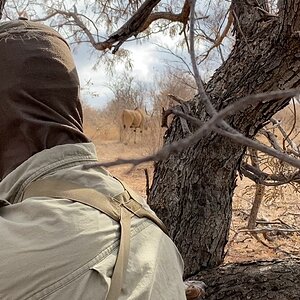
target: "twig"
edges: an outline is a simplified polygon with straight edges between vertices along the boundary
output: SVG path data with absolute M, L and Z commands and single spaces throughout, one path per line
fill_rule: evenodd
M 300 182 L 300 171 L 296 171 L 292 173 L 288 174 L 269 174 L 258 169 L 244 162 L 243 161 L 241 168 L 241 170 L 242 174 L 256 183 L 262 184 L 266 186 L 277 186 L 293 182 Z M 269 181 L 273 181 L 274 182 L 269 182 Z
M 281 221 L 270 221 L 260 220 L 256 220 L 257 225 L 258 224 L 269 225 L 273 224 L 271 225 L 284 225 L 290 228 L 291 228 L 291 226 L 280 220 Z
M 189 74 L 194 77 L 194 75 L 191 69 L 190 68 L 189 64 L 186 62 L 184 58 L 177 54 L 173 51 L 167 47 L 160 45 L 156 43 L 152 43 L 159 48 L 163 49 L 163 50 L 159 52 L 163 53 L 170 54 L 179 60 L 174 62 L 179 63 L 181 62 L 186 68 Z
M 168 116 L 172 114 L 173 113 L 173 109 L 171 108 L 170 108 L 166 110 L 165 110 L 163 106 L 162 110 L 162 114 L 161 127 L 164 128 L 168 128 Z
M 263 128 L 258 131 L 265 136 L 266 136 L 269 141 L 273 147 L 275 149 L 279 151 L 283 151 L 282 150 L 274 134 L 271 132 Z
M 270 119 L 274 126 L 274 127 L 278 128 L 278 129 L 281 133 L 284 138 L 283 143 L 283 149 L 286 150 L 285 141 L 289 142 L 288 143 L 294 151 L 297 151 L 297 146 L 295 144 L 289 137 L 292 132 L 294 128 L 292 128 L 292 129 L 288 135 L 280 124 L 282 123 L 273 118 Z M 294 125 L 292 126 L 294 127 Z M 294 121 L 295 123 L 295 120 Z
M 168 94 L 167 96 L 173 100 L 179 103 L 180 104 L 184 104 L 186 101 L 177 96 L 176 96 L 172 94 Z
M 272 230 L 258 232 L 258 229 L 254 229 L 250 230 L 245 228 L 241 228 L 236 232 L 235 233 L 232 239 L 229 243 L 228 248 L 225 255 L 229 252 L 229 249 L 232 244 L 238 235 L 238 234 L 243 233 L 248 233 L 253 237 L 259 242 L 266 247 L 272 250 L 281 252 L 282 253 L 289 256 L 293 256 L 293 254 L 281 249 L 280 246 L 272 246 L 267 244 L 267 243 L 260 239 L 257 233 L 263 233 L 272 232 Z M 278 231 L 278 229 L 275 229 L 275 231 Z M 286 231 L 287 232 L 286 230 L 282 230 L 282 231 Z M 300 232 L 300 230 L 296 231 L 299 232 Z M 270 229 L 269 227 L 268 229 Z
M 195 79 L 198 90 L 199 95 L 201 100 L 204 101 L 204 104 L 209 115 L 212 116 L 216 113 L 216 111 L 213 106 L 208 96 L 205 91 L 203 82 L 200 76 L 196 61 L 195 49 L 194 40 L 194 30 L 195 12 L 195 8 L 196 0 L 191 0 L 190 13 L 190 32 L 189 36 L 190 44 L 190 51 L 189 51 Z
M 239 232 L 243 232 L 258 233 L 278 232 L 287 232 L 291 233 L 296 232 L 300 232 L 300 229 L 296 229 L 282 228 L 277 228 L 266 227 L 262 228 L 256 228 L 250 229 L 246 228 L 244 229 L 240 229 Z
M 294 151 L 295 150 L 298 148 L 293 146 L 295 146 L 293 142 L 290 140 L 290 136 L 293 131 L 295 128 L 297 121 L 297 113 L 295 104 L 295 100 L 293 97 L 292 101 L 293 105 L 293 112 L 294 110 L 293 117 L 293 122 L 292 127 L 289 132 L 285 137 L 284 142 L 283 140 L 283 145 L 285 145 L 285 141 L 287 140 L 292 147 Z
M 230 8 L 227 20 L 227 23 L 221 35 L 220 36 L 218 32 L 216 38 L 213 42 L 213 45 L 207 50 L 205 55 L 204 56 L 201 61 L 202 62 L 208 57 L 211 51 L 215 48 L 219 48 L 224 39 L 227 35 L 232 24 L 233 24 L 233 19 L 234 21 L 233 15 Z M 222 58 L 222 53 L 220 48 L 221 59 L 224 61 Z
M 220 134 L 226 137 L 228 137 L 234 141 L 242 145 L 253 148 L 277 158 L 282 161 L 284 161 L 295 167 L 300 169 L 300 160 L 287 155 L 284 153 L 264 145 L 253 140 L 249 139 L 242 134 L 240 133 L 231 133 L 219 128 L 215 127 L 214 130 L 215 131 Z
M 6 1 L 7 0 L 0 0 L 0 20 L 1 20 L 3 16 L 3 12 Z
M 149 173 L 147 168 L 144 169 L 144 170 L 146 181 L 146 195 L 148 198 L 150 191 L 150 186 Z

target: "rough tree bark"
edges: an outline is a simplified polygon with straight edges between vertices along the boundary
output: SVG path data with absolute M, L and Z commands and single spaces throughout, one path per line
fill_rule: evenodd
M 185 277 L 195 274 L 204 269 L 217 266 L 223 262 L 224 254 L 224 248 L 227 242 L 232 212 L 232 199 L 234 190 L 236 186 L 236 178 L 245 149 L 241 146 L 224 137 L 212 133 L 179 154 L 171 156 L 168 160 L 156 164 L 154 177 L 149 198 L 149 203 L 168 227 L 171 237 L 175 242 L 183 256 L 185 263 Z M 231 9 L 234 17 L 234 30 L 236 37 L 236 43 L 227 61 L 217 70 L 212 78 L 206 85 L 206 91 L 217 111 L 234 102 L 239 98 L 251 94 L 281 89 L 294 88 L 300 86 L 300 40 L 299 36 L 300 24 L 300 0 L 294 0 L 280 1 L 279 12 L 277 16 L 272 16 L 265 11 L 266 7 L 262 1 L 251 0 L 245 1 L 233 0 Z M 288 104 L 289 99 L 282 99 L 282 101 L 263 103 L 249 107 L 244 111 L 234 115 L 226 120 L 230 125 L 249 137 L 253 137 L 258 130 L 275 113 Z M 165 136 L 165 143 L 167 144 L 184 136 L 179 120 L 175 118 Z M 209 118 L 200 99 L 196 96 L 190 104 L 192 115 L 204 121 Z
M 248 262 L 244 263 L 227 265 L 206 271 L 202 272 L 194 278 L 205 282 L 207 286 L 205 299 L 210 300 L 237 300 L 244 299 L 259 300 L 263 299 L 282 300 L 296 300 L 300 299 L 300 259 L 294 259 L 282 260 Z

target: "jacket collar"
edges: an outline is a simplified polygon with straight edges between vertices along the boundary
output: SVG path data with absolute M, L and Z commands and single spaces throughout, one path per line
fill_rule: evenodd
M 54 171 L 66 168 L 66 167 L 79 165 L 93 161 L 97 161 L 97 156 L 94 144 L 90 143 L 83 143 L 79 144 L 68 144 L 56 146 L 50 149 L 44 150 L 32 156 L 4 178 L 0 183 L 0 207 L 3 206 L 20 202 L 25 188 L 32 182 Z

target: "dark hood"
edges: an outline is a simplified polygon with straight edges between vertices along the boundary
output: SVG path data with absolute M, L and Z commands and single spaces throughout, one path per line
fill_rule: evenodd
M 43 150 L 48 149 L 57 145 L 75 143 L 88 142 L 88 138 L 83 134 L 82 121 L 82 109 L 79 97 L 79 81 L 76 69 L 69 47 L 63 38 L 53 29 L 41 24 L 23 20 L 0 23 L 0 93 L 1 97 L 0 112 L 0 180 L 32 155 Z

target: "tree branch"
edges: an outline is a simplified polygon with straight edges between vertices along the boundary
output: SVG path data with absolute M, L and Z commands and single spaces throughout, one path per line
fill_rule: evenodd
M 292 157 L 284 153 L 266 146 L 253 140 L 249 139 L 242 134 L 240 133 L 232 133 L 216 127 L 215 126 L 214 131 L 222 135 L 231 139 L 237 143 L 238 143 L 245 146 L 253 148 L 277 158 L 282 161 L 284 161 L 295 167 L 300 169 L 300 160 Z
M 230 29 L 232 24 L 233 24 L 233 19 L 234 21 L 233 15 L 231 10 L 230 9 L 228 14 L 227 21 L 225 28 L 221 34 L 222 35 L 217 34 L 217 36 L 215 40 L 213 40 L 213 45 L 209 48 L 204 56 L 201 60 L 202 61 L 203 61 L 207 58 L 210 53 L 214 48 L 218 48 L 220 46 L 224 39 L 227 35 Z M 224 61 L 222 57 L 221 56 L 223 62 Z
M 152 155 L 137 159 L 119 159 L 112 162 L 87 164 L 82 168 L 87 169 L 100 166 L 107 167 L 124 164 L 130 164 L 134 167 L 142 163 L 150 161 L 161 161 L 168 158 L 172 154 L 178 153 L 200 140 L 204 136 L 213 130 L 232 139 L 241 144 L 252 147 L 261 151 L 265 152 L 291 164 L 300 169 L 300 161 L 280 152 L 258 143 L 252 140 L 237 132 L 234 133 L 223 130 L 216 127 L 226 116 L 231 115 L 244 108 L 248 105 L 254 105 L 260 102 L 265 102 L 279 100 L 279 102 L 283 98 L 288 98 L 299 94 L 299 90 L 293 89 L 292 90 L 282 91 L 276 91 L 248 96 L 241 99 L 235 103 L 227 106 L 227 107 L 216 114 L 209 120 L 203 124 L 203 122 L 197 119 L 182 113 L 177 112 L 178 115 L 184 117 L 188 120 L 194 122 L 196 125 L 201 126 L 195 133 L 183 139 L 164 146 L 161 150 Z
M 159 19 L 163 19 L 168 20 L 174 22 L 181 22 L 185 26 L 188 20 L 189 15 L 190 11 L 190 0 L 185 0 L 181 13 L 176 14 L 169 12 L 158 12 L 152 13 L 153 8 L 161 1 L 159 0 L 146 0 L 138 9 L 134 15 L 120 28 L 116 32 L 112 34 L 104 41 L 100 42 L 96 42 L 92 34 L 80 19 L 77 12 L 65 11 L 57 9 L 54 9 L 54 12 L 43 18 L 37 19 L 33 21 L 45 21 L 58 14 L 60 14 L 68 18 L 73 17 L 74 23 L 82 29 L 89 39 L 92 45 L 96 50 L 103 51 L 114 47 L 112 53 L 116 53 L 122 44 L 131 37 L 136 36 L 140 33 L 144 31 L 155 21 Z
M 54 12 L 42 18 L 40 18 L 32 20 L 34 22 L 42 22 L 46 21 L 50 19 L 56 15 L 60 13 L 58 11 L 54 11 Z
M 140 31 L 141 32 L 148 28 L 151 24 L 153 22 L 160 19 L 168 20 L 174 22 L 179 22 L 183 23 L 184 27 L 187 24 L 190 12 L 190 2 L 189 0 L 185 0 L 181 13 L 176 14 L 169 12 L 157 12 L 150 14 L 141 28 Z
M 241 173 L 256 183 L 258 183 L 262 184 L 266 186 L 277 186 L 294 182 L 300 183 L 300 172 L 296 171 L 292 173 L 284 174 L 269 174 L 260 170 L 259 169 L 244 162 L 243 161 L 241 168 Z
M 95 40 L 93 35 L 90 30 L 86 27 L 84 23 L 82 22 L 77 13 L 68 11 L 59 10 L 55 9 L 55 11 L 51 14 L 48 16 L 53 16 L 57 14 L 63 15 L 68 18 L 73 18 L 74 21 L 76 25 L 82 29 L 87 36 L 89 40 L 93 47 L 97 49 L 97 44 L 98 44 Z M 47 16 L 43 19 L 46 20 Z
M 292 132 L 295 127 L 296 121 L 295 117 L 294 115 L 294 119 L 293 123 L 292 128 L 288 134 L 285 131 L 280 124 L 280 122 L 273 118 L 271 118 L 271 122 L 276 126 L 281 133 L 284 138 L 283 143 L 283 149 L 286 150 L 285 142 L 287 141 L 289 146 L 295 151 L 297 151 L 297 145 L 291 140 L 289 136 L 290 136 Z
M 3 12 L 5 4 L 7 0 L 0 0 L 0 20 L 1 20 L 3 16 Z
M 275 149 L 279 151 L 283 151 L 282 150 L 274 134 L 271 132 L 263 128 L 264 129 L 260 129 L 259 132 L 265 136 L 269 141 L 273 147 Z
M 131 36 L 136 36 L 140 32 L 152 11 L 155 6 L 161 1 L 159 0 L 146 0 L 140 7 L 132 17 L 118 30 L 114 33 L 105 41 L 97 44 L 97 50 L 104 50 L 112 47 L 114 43 L 118 42 L 113 51 L 114 54 L 124 42 Z

